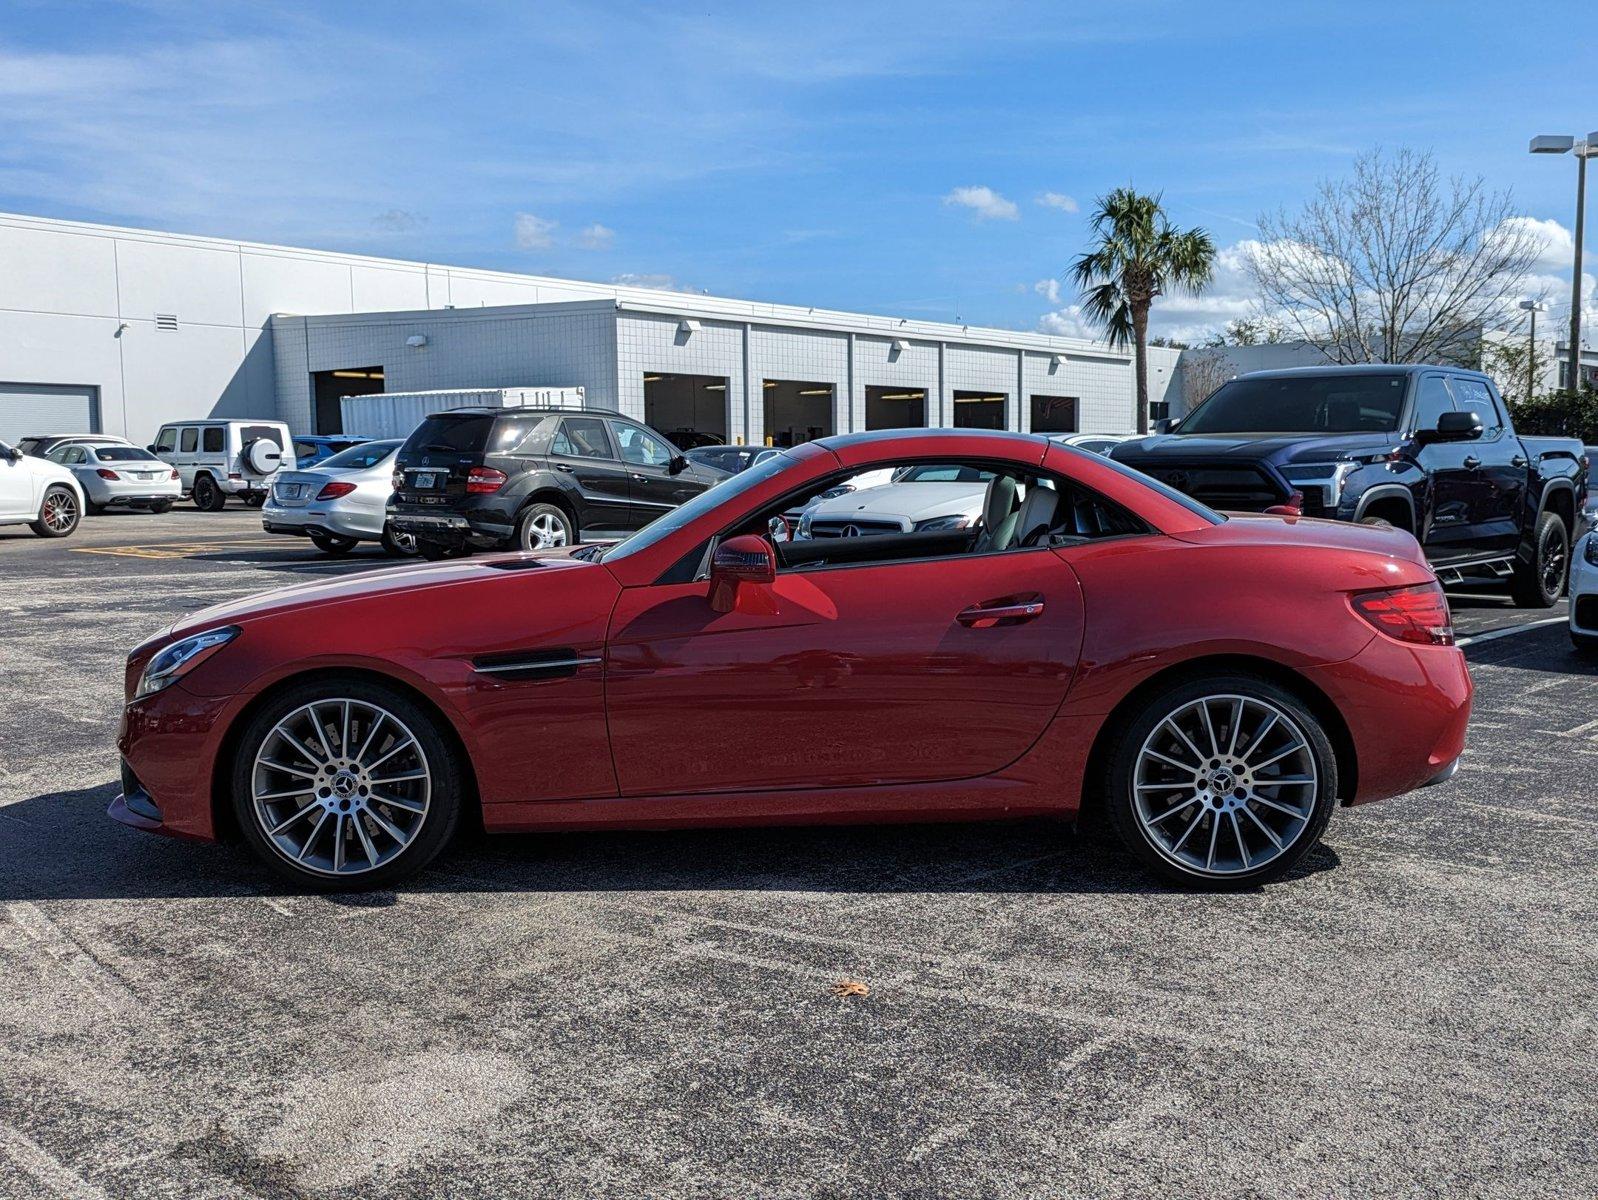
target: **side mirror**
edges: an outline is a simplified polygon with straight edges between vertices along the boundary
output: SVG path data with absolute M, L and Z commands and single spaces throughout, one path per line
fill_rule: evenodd
M 1170 418 L 1166 418 L 1155 421 L 1154 425 L 1153 432 L 1162 435 L 1170 432 L 1175 424 L 1174 420 Z
M 760 593 L 745 585 L 768 585 L 776 580 L 776 561 L 772 543 L 757 535 L 749 534 L 731 538 L 717 545 L 711 560 L 709 602 L 714 611 L 729 612 L 735 609 L 764 611 L 771 606 L 752 599 Z M 751 597 L 747 604 L 743 597 Z
M 1484 427 L 1478 413 L 1472 412 L 1444 412 L 1439 416 L 1437 428 L 1429 430 L 1416 430 L 1415 440 L 1418 445 L 1476 440 L 1482 436 Z
M 688 468 L 689 464 L 688 460 L 683 456 L 679 454 L 672 457 L 668 464 L 668 472 L 673 475 L 677 475 Z
M 768 531 L 771 541 L 775 543 L 793 541 L 793 532 L 787 517 L 780 515 L 772 517 L 768 523 Z
M 2 457 L 7 461 L 14 463 L 19 462 L 24 455 L 19 448 L 4 443 L 0 443 L 0 457 Z
M 157 447 L 153 444 L 152 444 L 145 447 L 147 451 L 152 454 L 158 454 Z

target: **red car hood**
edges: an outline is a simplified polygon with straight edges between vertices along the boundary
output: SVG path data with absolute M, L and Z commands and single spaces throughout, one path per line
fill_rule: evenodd
M 1428 565 L 1418 541 L 1409 533 L 1387 525 L 1369 525 L 1309 518 L 1247 513 L 1228 513 L 1226 522 L 1173 536 L 1194 544 L 1246 546 L 1269 545 L 1288 547 L 1301 546 L 1368 552 L 1424 566 Z
M 503 554 L 475 557 L 468 560 L 424 564 L 380 570 L 273 590 L 205 608 L 177 621 L 164 636 L 175 637 L 225 624 L 235 624 L 290 609 L 302 611 L 328 604 L 337 604 L 389 594 L 455 587 L 480 581 L 489 575 L 508 570 L 546 572 L 601 568 L 589 562 L 570 558 L 568 551 L 546 551 L 529 554 Z

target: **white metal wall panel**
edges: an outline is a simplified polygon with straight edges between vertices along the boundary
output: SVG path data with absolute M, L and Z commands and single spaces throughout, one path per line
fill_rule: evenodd
M 65 433 L 90 433 L 99 431 L 97 389 L 90 387 L 0 383 L 0 441 L 13 445 L 24 436 Z

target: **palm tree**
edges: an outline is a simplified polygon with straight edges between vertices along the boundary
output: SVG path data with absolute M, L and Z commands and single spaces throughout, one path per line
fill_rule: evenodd
M 1154 299 L 1174 287 L 1196 295 L 1211 278 L 1216 249 L 1204 229 L 1178 230 L 1172 227 L 1161 206 L 1161 197 L 1144 195 L 1127 186 L 1099 199 L 1090 220 L 1098 244 L 1075 261 L 1072 270 L 1088 320 L 1104 328 L 1111 346 L 1122 347 L 1131 342 L 1135 348 L 1137 433 L 1148 433 L 1147 330 L 1149 312 Z

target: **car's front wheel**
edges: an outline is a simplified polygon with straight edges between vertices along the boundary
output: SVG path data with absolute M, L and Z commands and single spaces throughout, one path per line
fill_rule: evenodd
M 233 807 L 238 824 L 253 851 L 275 871 L 298 884 L 324 890 L 366 889 L 390 884 L 422 868 L 445 846 L 455 830 L 461 806 L 463 770 L 457 753 L 434 716 L 400 690 L 354 677 L 323 679 L 289 688 L 251 716 L 239 739 L 232 777 Z
M 50 486 L 45 493 L 37 520 L 30 523 L 31 530 L 38 536 L 46 538 L 56 538 L 69 536 L 77 529 L 82 517 L 82 510 L 77 495 L 71 488 L 64 486 Z
M 1260 884 L 1283 875 L 1311 849 L 1326 827 L 1337 796 L 1337 765 L 1332 746 L 1319 718 L 1295 694 L 1264 678 L 1242 673 L 1185 680 L 1148 697 L 1121 727 L 1107 757 L 1107 803 L 1118 833 L 1130 850 L 1159 875 L 1181 884 L 1218 889 Z
M 1555 513 L 1545 511 L 1538 516 L 1534 531 L 1534 546 L 1530 562 L 1517 562 L 1512 583 L 1512 591 L 1516 604 L 1521 607 L 1548 608 L 1557 603 L 1564 590 L 1569 563 L 1569 534 L 1562 519 Z

